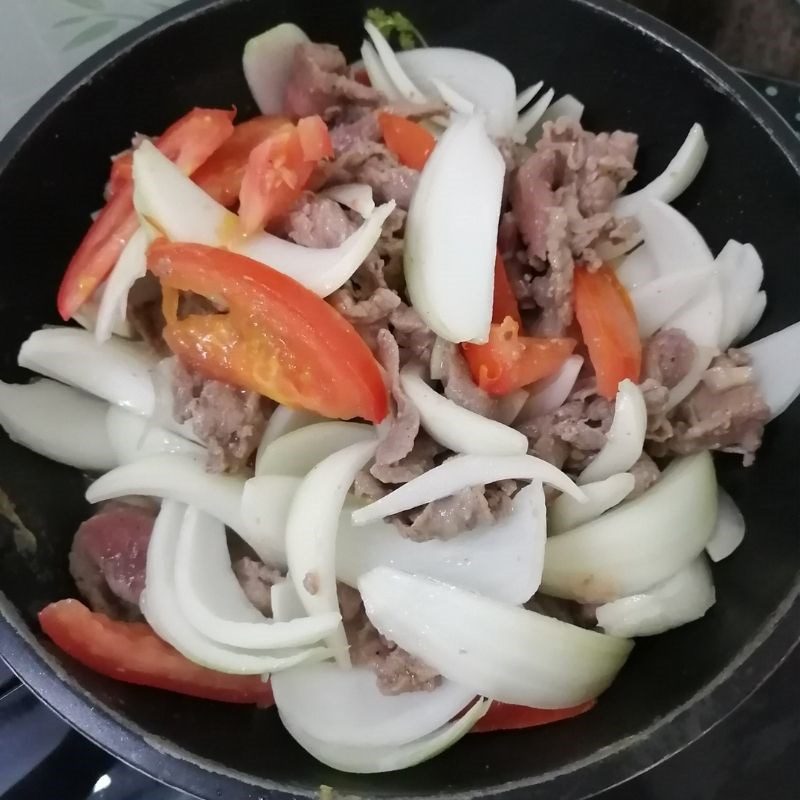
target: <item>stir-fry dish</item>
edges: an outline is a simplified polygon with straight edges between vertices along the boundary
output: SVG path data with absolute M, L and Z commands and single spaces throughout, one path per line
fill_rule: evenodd
M 91 474 L 86 498 L 95 508 L 75 534 L 68 563 L 80 598 L 57 601 L 40 611 L 41 629 L 70 657 L 112 678 L 217 701 L 275 706 L 290 736 L 321 762 L 347 772 L 379 772 L 406 768 L 441 752 L 467 733 L 538 726 L 590 711 L 624 665 L 636 637 L 654 635 L 703 617 L 716 601 L 711 562 L 729 557 L 744 537 L 744 517 L 716 482 L 712 451 L 737 454 L 747 467 L 755 459 L 766 424 L 800 393 L 798 325 L 737 349 L 764 313 L 763 267 L 755 247 L 731 239 L 715 256 L 690 220 L 669 205 L 700 173 L 709 147 L 698 123 L 657 179 L 630 193 L 639 142 L 635 132 L 592 132 L 581 126 L 583 103 L 538 84 L 520 91 L 506 66 L 479 52 L 428 46 L 406 19 L 375 10 L 367 17 L 360 61 L 349 64 L 337 45 L 313 43 L 296 25 L 281 24 L 245 44 L 242 67 L 261 114 L 241 121 L 234 110 L 194 108 L 162 132 L 136 133 L 129 148 L 113 157 L 103 203 L 63 275 L 56 306 L 65 324 L 35 330 L 20 348 L 19 364 L 42 376 L 24 385 L 0 384 L 0 421 L 10 437 L 42 455 Z

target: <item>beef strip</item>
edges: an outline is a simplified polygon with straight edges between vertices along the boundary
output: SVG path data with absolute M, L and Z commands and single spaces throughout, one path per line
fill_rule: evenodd
M 626 501 L 634 499 L 642 494 L 654 484 L 657 482 L 660 476 L 660 469 L 653 460 L 647 453 L 643 453 L 635 464 L 628 471 L 635 477 L 635 483 L 632 492 L 627 496 Z
M 314 248 L 333 248 L 343 243 L 358 227 L 348 216 L 342 207 L 332 199 L 315 195 L 311 193 L 305 193 L 288 215 L 286 222 L 286 232 L 289 238 L 304 246 Z
M 410 451 L 402 458 L 393 462 L 379 463 L 377 459 L 369 470 L 369 476 L 383 484 L 403 484 L 423 474 L 435 466 L 437 457 L 445 453 L 445 449 L 424 432 L 420 431 L 417 435 Z M 363 497 L 369 499 L 377 499 L 390 491 L 394 486 L 382 486 L 381 489 L 365 481 L 356 487 L 359 494 Z
M 233 572 L 251 604 L 266 616 L 271 616 L 272 612 L 271 601 L 271 587 L 284 579 L 283 572 L 272 565 L 265 564 L 256 558 L 249 556 L 243 556 L 232 562 Z
M 693 364 L 697 351 L 695 344 L 686 335 L 682 329 L 663 329 L 648 339 L 645 343 L 643 350 L 643 376 L 645 380 L 650 379 L 669 389 L 675 386 L 687 375 Z

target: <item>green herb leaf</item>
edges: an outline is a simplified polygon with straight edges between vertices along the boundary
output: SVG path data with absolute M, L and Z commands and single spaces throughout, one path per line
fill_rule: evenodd
M 118 23 L 117 19 L 110 19 L 98 22 L 85 29 L 68 42 L 63 47 L 64 52 L 71 50 L 93 41 L 106 35 L 115 29 Z
M 72 5 L 91 10 L 102 11 L 104 10 L 104 0 L 68 0 Z
M 367 19 L 388 39 L 395 33 L 400 48 L 404 50 L 415 48 L 419 44 L 427 47 L 427 43 L 419 31 L 405 15 L 398 11 L 388 13 L 383 9 L 378 7 L 367 10 Z

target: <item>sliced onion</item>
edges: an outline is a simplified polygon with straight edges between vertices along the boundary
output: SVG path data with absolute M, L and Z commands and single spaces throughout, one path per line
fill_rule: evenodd
M 273 619 L 277 622 L 288 622 L 292 620 L 307 617 L 306 612 L 291 580 L 288 578 L 274 584 L 271 588 L 271 603 Z
M 117 406 L 108 406 L 105 421 L 107 435 L 116 456 L 116 465 L 129 463 L 139 459 L 164 453 L 171 453 L 189 456 L 204 462 L 207 456 L 206 448 L 164 428 L 152 424 L 144 417 Z
M 468 115 L 474 113 L 475 107 L 473 103 L 464 97 L 443 80 L 436 78 L 432 78 L 431 81 L 439 95 L 447 106 L 457 113 Z
M 519 143 L 525 143 L 529 133 L 540 120 L 552 101 L 555 93 L 552 88 L 547 91 L 534 103 L 525 111 L 520 115 L 518 120 L 513 129 L 512 138 Z
M 263 475 L 248 479 L 245 483 L 241 499 L 241 515 L 244 528 L 248 533 L 247 537 L 248 541 L 264 560 L 284 566 L 286 562 L 285 533 L 290 507 L 300 483 L 300 478 L 281 475 Z
M 641 456 L 647 428 L 647 409 L 641 389 L 628 378 L 619 383 L 616 398 L 614 416 L 603 447 L 597 455 L 578 477 L 578 484 L 583 484 L 599 481 L 630 469 Z
M 587 603 L 605 602 L 643 591 L 667 579 L 689 563 L 703 551 L 714 530 L 717 506 L 716 481 L 712 458 L 706 451 L 695 455 L 677 459 L 665 470 L 658 482 L 639 497 L 610 511 L 593 521 L 547 540 L 542 590 L 546 594 Z
M 732 554 L 743 541 L 746 527 L 744 517 L 729 494 L 719 487 L 718 492 L 718 508 L 716 526 L 713 534 L 706 546 L 706 551 L 711 559 L 715 563 L 723 560 Z
M 536 382 L 531 388 L 529 398 L 520 413 L 523 418 L 533 418 L 551 413 L 562 406 L 569 396 L 573 389 L 584 362 L 583 356 L 573 355 L 568 358 L 558 372 L 548 378 Z
M 489 138 L 480 118 L 473 116 L 459 118 L 445 131 L 423 169 L 407 218 L 404 258 L 408 291 L 414 307 L 429 326 L 439 335 L 451 342 L 487 342 L 491 319 L 496 241 L 505 168 L 502 156 Z
M 401 386 L 419 413 L 422 426 L 434 440 L 457 453 L 468 453 L 478 455 L 510 455 L 527 453 L 528 441 L 525 435 L 508 426 L 482 416 L 467 409 L 444 397 L 429 386 L 418 373 L 411 369 L 404 369 L 401 374 Z
M 367 74 L 371 86 L 382 94 L 391 103 L 405 102 L 405 98 L 399 90 L 395 87 L 374 46 L 370 41 L 365 40 L 361 47 L 361 54 L 364 68 Z
M 435 579 L 515 605 L 525 603 L 537 591 L 541 579 L 546 533 L 546 513 L 541 483 L 534 482 L 520 490 L 513 499 L 511 513 L 496 521 L 448 540 L 434 539 L 418 543 L 403 536 L 390 523 L 376 522 L 366 526 L 354 526 L 343 516 L 340 526 L 337 548 L 337 577 L 352 586 L 356 586 L 360 577 L 375 567 L 388 566 Z
M 585 501 L 585 494 L 561 470 L 543 460 L 531 455 L 496 456 L 457 455 L 401 486 L 382 498 L 352 513 L 352 520 L 355 525 L 363 525 L 454 494 L 465 488 L 510 479 L 538 481 L 551 485 L 581 502 Z
M 323 648 L 308 649 L 289 655 L 224 646 L 212 641 L 190 625 L 180 608 L 175 587 L 175 575 L 178 538 L 185 511 L 183 504 L 165 500 L 154 526 L 147 553 L 145 588 L 139 601 L 145 618 L 157 635 L 195 663 L 222 672 L 237 674 L 263 674 L 275 669 L 283 669 L 326 655 Z
M 656 635 L 701 618 L 715 602 L 715 592 L 711 571 L 705 558 L 701 556 L 688 564 L 672 577 L 643 593 L 621 598 L 600 606 L 596 610 L 598 625 L 613 636 L 632 637 Z
M 687 373 L 675 386 L 670 389 L 667 401 L 663 408 L 664 413 L 670 411 L 691 394 L 700 382 L 713 359 L 719 353 L 715 347 L 700 347 L 696 348 L 695 355 Z
M 334 612 L 283 622 L 268 620 L 254 607 L 245 594 L 232 569 L 224 524 L 218 520 L 190 507 L 186 512 L 180 530 L 176 552 L 175 585 L 178 604 L 187 621 L 205 636 L 220 644 L 248 649 L 263 650 L 297 647 L 316 643 L 336 630 L 340 620 L 339 614 Z
M 427 103 L 429 99 L 414 83 L 405 71 L 391 47 L 383 36 L 373 23 L 366 21 L 364 27 L 390 80 L 402 97 L 409 102 L 422 104 Z
M 353 747 L 338 743 L 324 742 L 311 736 L 293 720 L 281 716 L 282 722 L 292 737 L 308 752 L 320 762 L 340 771 L 362 774 L 389 772 L 408 768 L 434 757 L 450 747 L 470 731 L 489 709 L 491 703 L 487 700 L 480 700 L 459 718 L 429 735 L 400 746 L 370 747 Z
M 54 381 L 43 379 L 29 384 L 8 384 L 0 381 L 0 424 L 11 440 L 55 461 L 84 470 L 103 471 L 113 468 L 119 463 L 105 428 L 106 403 L 82 392 Z
M 630 652 L 633 643 L 565 623 L 559 620 L 490 599 L 446 584 L 385 567 L 372 570 L 360 579 L 359 588 L 369 619 L 382 634 L 447 678 L 480 694 L 504 702 L 546 709 L 570 707 L 596 697 L 609 686 Z
M 588 498 L 587 503 L 578 503 L 572 498 L 566 495 L 559 496 L 550 506 L 548 516 L 548 525 L 551 533 L 556 534 L 570 530 L 595 519 L 624 500 L 634 490 L 635 478 L 631 473 L 622 472 L 592 483 L 583 484 L 582 488 Z
M 528 146 L 533 146 L 542 136 L 544 125 L 547 122 L 554 122 L 560 118 L 564 117 L 576 121 L 580 121 L 582 117 L 585 105 L 572 95 L 567 94 L 552 103 L 529 132 L 527 138 L 527 142 Z
M 375 440 L 354 444 L 328 457 L 313 468 L 300 484 L 292 502 L 286 527 L 286 548 L 288 569 L 296 590 L 309 616 L 339 610 L 336 586 L 336 540 L 339 518 L 347 493 L 357 474 L 374 455 L 378 442 Z M 340 665 L 350 666 L 347 640 L 341 623 L 335 633 L 326 639 Z
M 321 196 L 327 197 L 344 206 L 353 210 L 365 219 L 369 218 L 375 208 L 372 187 L 366 184 L 358 183 L 349 183 L 329 187 L 320 192 Z
M 134 202 L 140 217 L 150 221 L 171 240 L 197 243 L 217 247 L 224 247 L 271 267 L 293 278 L 310 290 L 323 297 L 335 291 L 349 279 L 371 251 L 380 236 L 383 224 L 395 206 L 394 200 L 378 206 L 359 228 L 336 248 L 308 248 L 263 232 L 244 237 L 238 235 L 238 218 L 206 194 L 150 143 L 145 142 L 135 151 L 133 169 L 135 187 Z
M 19 365 L 87 392 L 109 402 L 148 416 L 154 409 L 154 391 L 150 371 L 155 366 L 156 358 L 144 344 L 116 339 L 100 344 L 89 331 L 68 327 L 55 327 L 34 331 L 22 345 L 18 357 Z
M 716 261 L 723 295 L 724 313 L 719 347 L 724 350 L 731 346 L 739 337 L 740 330 L 746 325 L 763 280 L 764 273 L 761 258 L 753 246 L 749 244 L 743 245 L 731 239 L 718 255 Z
M 276 474 L 301 477 L 306 475 L 310 469 L 330 455 L 352 444 L 376 439 L 375 427 L 367 424 L 338 421 L 329 421 L 312 424 L 283 435 L 259 452 L 255 468 L 256 475 Z
M 298 27 L 291 23 L 282 23 L 247 41 L 244 48 L 242 61 L 244 74 L 251 92 L 261 113 L 266 115 L 281 114 L 284 109 L 285 92 L 291 73 L 295 50 L 298 45 L 309 42 L 307 35 Z
M 800 362 L 800 323 L 796 323 L 750 344 L 743 348 L 752 360 L 752 364 L 762 396 L 771 411 L 773 419 L 783 413 L 794 401 L 800 392 L 800 373 L 796 367 Z
M 645 242 L 623 258 L 616 270 L 617 277 L 629 293 L 659 278 L 659 269 L 651 250 Z
M 128 241 L 107 280 L 99 306 L 94 331 L 96 339 L 100 342 L 108 341 L 114 331 L 127 317 L 127 307 L 129 291 L 135 282 L 147 273 L 146 252 L 149 243 L 147 233 L 140 227 Z
M 540 81 L 528 87 L 517 95 L 515 103 L 515 109 L 517 113 L 522 112 L 529 104 L 544 86 L 544 81 Z
M 678 197 L 693 181 L 704 162 L 708 149 L 708 144 L 702 126 L 698 123 L 694 123 L 683 143 L 665 170 L 646 186 L 637 191 L 619 198 L 614 205 L 615 216 L 629 216 L 638 214 L 645 199 L 652 198 L 669 203 Z
M 383 694 L 378 687 L 374 671 L 361 666 L 346 671 L 329 662 L 301 667 L 273 678 L 272 686 L 281 718 L 292 720 L 317 740 L 352 747 L 383 747 L 404 745 L 429 734 L 446 724 L 475 699 L 475 693 L 446 680 L 432 691 L 415 691 L 392 695 Z
M 78 310 L 73 314 L 72 319 L 87 331 L 94 332 L 96 327 L 100 304 L 102 300 L 105 289 L 105 281 L 95 291 L 91 298 L 84 302 Z M 122 318 L 117 320 L 112 329 L 113 334 L 122 338 L 131 339 L 135 337 L 135 333 L 132 327 L 126 318 Z
M 442 380 L 445 373 L 447 360 L 449 357 L 449 351 L 452 346 L 450 342 L 440 336 L 436 336 L 431 351 L 430 363 L 429 368 L 431 380 Z
M 284 435 L 307 425 L 325 420 L 319 415 L 304 409 L 296 409 L 286 406 L 278 405 L 268 420 L 258 451 L 259 455 L 271 442 Z
M 766 292 L 762 290 L 758 292 L 751 306 L 747 311 L 743 319 L 735 340 L 738 341 L 745 339 L 754 329 L 761 319 L 765 310 L 767 301 Z
M 424 47 L 400 52 L 395 55 L 406 73 L 427 97 L 437 96 L 434 79 L 441 81 L 461 97 L 473 104 L 474 108 L 486 115 L 486 127 L 491 136 L 502 138 L 510 136 L 516 119 L 516 85 L 513 75 L 506 66 L 491 57 L 469 50 L 454 48 Z

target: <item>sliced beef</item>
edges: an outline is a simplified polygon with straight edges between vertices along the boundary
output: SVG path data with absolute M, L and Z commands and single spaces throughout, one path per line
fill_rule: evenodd
M 166 323 L 162 310 L 162 298 L 160 284 L 153 274 L 149 273 L 133 284 L 129 293 L 127 308 L 127 319 L 138 337 L 144 341 L 157 354 L 162 357 L 168 356 L 170 352 L 163 338 L 163 330 Z
M 660 469 L 653 460 L 647 453 L 643 453 L 635 464 L 630 468 L 629 472 L 634 476 L 635 480 L 634 488 L 625 500 L 630 500 L 634 499 L 643 493 L 659 480 L 660 474 Z
M 382 135 L 376 111 L 357 109 L 357 113 L 351 115 L 350 120 L 344 120 L 330 129 L 330 137 L 335 157 L 365 143 L 377 143 L 381 141 Z
M 675 386 L 687 375 L 693 364 L 697 351 L 696 346 L 692 340 L 688 338 L 684 331 L 679 329 L 665 329 L 658 332 L 647 340 L 644 347 L 643 358 L 643 376 L 645 380 L 650 379 L 669 389 Z
M 451 496 L 434 501 L 421 508 L 412 510 L 396 516 L 394 523 L 406 537 L 416 541 L 425 541 L 433 539 L 449 539 L 461 533 L 494 522 L 494 516 L 488 502 L 483 485 L 464 489 Z
M 400 303 L 391 313 L 389 320 L 394 336 L 400 348 L 401 362 L 415 361 L 427 366 L 430 362 L 431 355 L 436 336 L 426 324 L 414 308 L 404 303 Z
M 283 573 L 277 568 L 266 564 L 255 558 L 248 556 L 243 556 L 232 563 L 233 571 L 247 598 L 264 616 L 271 616 L 272 612 L 271 601 L 271 587 L 284 579 Z
M 391 484 L 380 489 L 366 482 L 356 485 L 356 491 L 364 497 L 371 499 L 377 499 L 387 493 L 396 485 L 405 483 L 423 474 L 435 466 L 437 457 L 445 453 L 445 449 L 424 432 L 420 431 L 414 441 L 413 446 L 408 454 L 395 462 L 385 463 L 379 463 L 377 459 L 370 469 L 369 474 L 381 484 Z
M 339 246 L 356 230 L 357 226 L 340 205 L 331 199 L 306 192 L 293 210 L 289 213 L 286 223 L 286 231 L 289 238 L 301 245 L 313 248 L 333 248 Z
M 274 404 L 257 393 L 232 386 L 226 383 L 206 378 L 175 359 L 173 373 L 174 416 L 179 423 L 191 420 L 193 431 L 208 448 L 207 468 L 212 472 L 235 472 L 242 469 L 248 462 L 258 446 L 269 415 L 274 408 Z
M 397 293 L 387 288 L 378 288 L 366 299 L 358 300 L 351 283 L 334 292 L 328 299 L 331 304 L 341 315 L 351 323 L 373 352 L 378 352 L 379 333 L 389 328 L 389 320 L 392 314 L 402 303 L 401 299 Z

